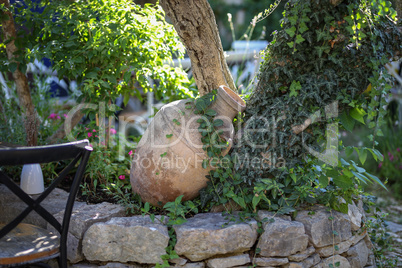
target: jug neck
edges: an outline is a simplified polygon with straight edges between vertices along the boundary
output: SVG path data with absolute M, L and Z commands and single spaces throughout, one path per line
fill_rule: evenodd
M 210 109 L 217 111 L 217 116 L 226 116 L 232 120 L 239 112 L 243 112 L 245 110 L 246 106 L 245 102 L 233 91 L 229 87 L 222 85 L 218 89 L 217 97 L 215 101 L 211 106 Z

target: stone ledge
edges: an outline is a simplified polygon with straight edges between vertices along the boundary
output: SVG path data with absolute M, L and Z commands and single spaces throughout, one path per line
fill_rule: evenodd
M 222 213 L 210 213 L 198 214 L 182 225 L 174 227 L 177 238 L 175 250 L 181 258 L 171 261 L 171 267 L 191 268 L 208 267 L 247 267 L 254 264 L 258 267 L 298 267 L 302 268 L 319 267 L 327 267 L 330 262 L 340 262 L 342 267 L 373 267 L 372 246 L 367 235 L 361 228 L 361 219 L 364 215 L 362 209 L 352 204 L 352 215 L 346 215 L 336 212 L 331 212 L 334 217 L 333 223 L 328 219 L 329 215 L 325 207 L 317 206 L 308 211 L 299 211 L 295 221 L 288 216 L 276 216 L 270 212 L 260 211 L 257 218 L 246 222 L 238 223 L 222 216 Z M 81 268 L 88 267 L 111 267 L 120 268 L 153 267 L 157 262 L 161 262 L 160 255 L 164 254 L 169 239 L 166 226 L 157 219 L 153 222 L 147 217 L 140 216 L 124 217 L 124 209 L 118 205 L 106 203 L 90 205 L 80 202 L 76 202 L 71 220 L 68 245 L 68 258 L 72 267 Z M 0 219 L 6 221 L 23 210 L 25 206 L 0 184 L 0 215 L 6 215 Z M 59 189 L 43 203 L 58 219 L 62 218 L 66 193 Z M 43 225 L 38 215 L 33 214 L 26 222 Z M 262 221 L 263 232 L 259 237 L 257 231 L 257 221 Z M 333 225 L 339 236 L 333 237 L 332 227 Z M 253 253 L 259 248 L 259 254 Z

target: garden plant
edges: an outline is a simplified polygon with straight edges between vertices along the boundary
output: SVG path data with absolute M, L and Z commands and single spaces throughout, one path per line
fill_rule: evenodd
M 175 6 L 179 0 L 161 1 L 161 6 L 151 5 L 139 6 L 130 1 L 112 0 L 108 1 L 62 1 L 39 3 L 27 1 L 10 6 L 8 1 L 1 1 L 1 19 L 5 22 L 12 15 L 19 30 L 14 38 L 7 39 L 5 29 L 0 47 L 1 71 L 7 73 L 25 72 L 27 63 L 44 58 L 49 58 L 58 77 L 76 80 L 79 86 L 73 97 L 84 109 L 69 115 L 69 107 L 52 105 L 42 76 L 35 74 L 30 82 L 30 92 L 37 116 L 38 144 L 63 141 L 68 138 L 89 139 L 94 149 L 82 187 L 82 194 L 97 202 L 107 199 L 124 205 L 130 214 L 149 214 L 153 219 L 156 212 L 170 216 L 169 227 L 183 223 L 187 217 L 220 205 L 230 211 L 234 206 L 243 211 L 244 219 L 262 209 L 277 213 L 295 215 L 300 207 L 320 204 L 345 213 L 353 199 L 360 198 L 368 199 L 363 186 L 374 183 L 386 188 L 383 176 L 392 177 L 393 161 L 402 154 L 398 148 L 380 149 L 386 112 L 386 97 L 394 81 L 384 67 L 391 60 L 397 60 L 402 50 L 402 35 L 397 28 L 396 13 L 390 2 L 382 0 L 291 0 L 286 3 L 280 30 L 274 33 L 272 41 L 263 53 L 263 60 L 253 92 L 246 100 L 248 109 L 234 119 L 238 134 L 230 154 L 222 158 L 221 153 L 227 144 L 220 136 L 220 121 L 214 118 L 215 112 L 208 108 L 215 98 L 215 89 L 223 83 L 236 90 L 224 59 L 219 39 L 203 40 L 212 50 L 200 54 L 197 37 L 203 39 L 202 30 L 189 41 L 186 31 L 190 31 L 176 19 L 182 16 L 192 16 L 192 13 Z M 208 185 L 194 201 L 181 202 L 181 196 L 159 209 L 143 203 L 138 195 L 132 194 L 128 176 L 137 138 L 130 144 L 120 129 L 113 125 L 118 108 L 114 103 L 117 97 L 123 96 L 126 104 L 131 95 L 142 100 L 148 90 L 152 90 L 159 101 L 167 102 L 178 99 L 195 97 L 195 91 L 183 71 L 168 65 L 174 55 L 182 58 L 184 51 L 179 36 L 186 47 L 194 67 L 194 78 L 200 94 L 191 103 L 192 112 L 203 116 L 198 130 L 203 134 L 204 149 L 210 158 L 203 161 L 203 166 L 212 165 Z M 13 82 L 8 81 L 6 90 L 0 91 L 0 127 L 1 139 L 20 144 L 26 142 L 24 129 L 18 122 L 26 121 L 25 108 L 15 93 Z M 369 132 L 365 146 L 345 145 L 338 137 L 341 131 L 353 132 L 357 125 L 367 127 Z M 168 265 L 168 258 L 176 258 L 173 238 L 167 250 L 164 265 Z M 200 61 L 201 56 L 214 55 L 214 68 L 207 71 L 210 60 Z M 13 42 L 18 50 L 13 57 L 7 56 L 7 46 Z M 51 179 L 53 171 L 61 166 L 44 166 L 45 176 Z M 208 1 L 198 1 L 202 12 L 210 14 Z M 370 161 L 376 161 L 380 174 L 364 166 Z M 178 35 L 171 24 L 166 23 L 163 8 L 171 19 Z M 205 27 L 214 31 L 215 25 L 206 22 Z M 71 128 L 65 128 L 65 121 L 72 123 Z M 33 11 L 33 7 L 42 8 L 41 12 Z M 358 157 L 354 160 L 347 157 L 353 154 Z M 264 12 L 272 13 L 273 6 Z M 169 235 L 174 236 L 173 227 Z

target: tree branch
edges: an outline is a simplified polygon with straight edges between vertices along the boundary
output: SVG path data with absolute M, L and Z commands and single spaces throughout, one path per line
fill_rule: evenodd
M 160 4 L 172 22 L 181 40 L 184 44 L 192 64 L 193 75 L 201 96 L 217 88 L 221 85 L 225 85 L 235 91 L 236 87 L 226 62 L 218 30 L 213 12 L 207 0 L 161 0 Z

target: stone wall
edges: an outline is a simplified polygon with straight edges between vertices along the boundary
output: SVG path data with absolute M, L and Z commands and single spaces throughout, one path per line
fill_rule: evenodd
M 232 267 L 248 267 L 254 264 L 257 267 L 279 267 L 306 268 L 310 267 L 321 268 L 334 266 L 345 268 L 374 267 L 374 260 L 372 252 L 372 245 L 366 231 L 361 227 L 364 214 L 361 204 L 349 206 L 349 215 L 333 211 L 329 212 L 325 207 L 317 206 L 298 212 L 294 220 L 290 216 L 276 215 L 266 211 L 259 211 L 257 217 L 242 221 L 235 215 L 222 215 L 222 213 L 205 213 L 196 215 L 183 224 L 174 227 L 177 239 L 175 250 L 180 257 L 171 261 L 171 267 L 215 267 L 219 268 Z M 74 208 L 71 221 L 68 244 L 68 257 L 72 267 L 154 267 L 156 263 L 160 262 L 170 239 L 166 225 L 166 220 L 159 216 L 152 222 L 149 216 L 139 216 L 125 217 L 123 207 L 108 203 L 89 205 L 78 201 Z M 16 214 L 24 206 L 0 185 L 0 214 L 9 217 Z M 56 218 L 61 219 L 63 213 L 61 205 L 58 210 L 55 205 L 67 195 L 59 189 L 44 206 L 51 206 Z M 34 216 L 27 220 L 44 225 Z M 15 209 L 9 210 L 11 201 Z

